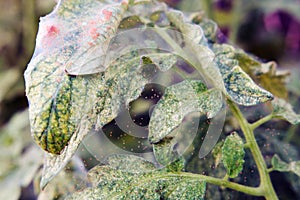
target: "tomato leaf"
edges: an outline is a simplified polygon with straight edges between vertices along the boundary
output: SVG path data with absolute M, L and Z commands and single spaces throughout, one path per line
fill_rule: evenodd
M 279 98 L 275 98 L 272 102 L 273 110 L 273 114 L 274 118 L 278 118 L 283 119 L 294 125 L 299 124 L 300 122 L 300 115 L 295 113 L 293 109 L 291 104 L 290 104 L 284 100 Z
M 227 171 L 227 173 L 230 178 L 234 178 L 237 177 L 242 170 L 243 168 L 245 151 L 244 150 L 244 144 L 241 137 L 236 133 L 235 132 L 230 135 L 226 137 L 225 141 L 222 147 L 222 161 Z
M 272 158 L 272 170 L 284 172 L 292 172 L 299 176 L 300 178 L 300 161 L 292 161 L 294 162 L 287 163 L 281 160 L 278 155 L 275 154 Z
M 92 183 L 92 187 L 75 193 L 66 199 L 78 199 L 82 198 L 93 199 L 152 199 L 156 200 L 163 199 L 168 199 L 172 200 L 179 199 L 204 199 L 206 184 L 205 182 L 195 178 L 187 177 L 182 176 L 182 161 L 177 161 L 162 169 L 155 169 L 153 164 L 141 158 L 137 158 L 136 156 L 128 155 L 118 155 L 116 156 L 109 157 L 108 165 L 101 166 L 97 166 L 90 170 L 88 175 Z M 119 162 L 119 165 L 109 164 L 113 162 L 114 163 Z M 132 168 L 128 167 L 129 164 Z

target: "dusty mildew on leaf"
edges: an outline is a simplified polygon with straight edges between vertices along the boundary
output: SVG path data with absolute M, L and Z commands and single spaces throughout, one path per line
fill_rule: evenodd
M 216 89 L 207 90 L 207 87 L 200 81 L 194 80 L 189 81 L 185 81 L 171 86 L 166 89 L 164 94 L 162 98 L 158 103 L 153 111 L 151 119 L 149 123 L 149 139 L 151 143 L 156 143 L 171 133 L 173 129 L 180 125 L 185 115 L 186 115 L 192 112 L 200 112 L 207 115 L 208 119 L 214 117 L 222 107 L 222 95 L 220 91 Z
M 182 164 L 179 162 L 175 162 L 162 169 L 153 169 L 153 166 L 143 159 L 128 155 L 118 155 L 116 159 L 121 160 L 121 164 L 118 166 L 113 165 L 97 166 L 90 171 L 89 174 L 93 187 L 75 193 L 66 199 L 81 199 L 79 198 L 91 199 L 155 199 L 153 200 L 166 199 L 174 200 L 181 199 L 204 199 L 206 187 L 206 182 L 198 179 L 194 179 L 181 176 Z M 130 170 L 127 165 L 132 166 L 134 170 Z M 142 166 L 139 171 L 138 166 Z
M 178 152 L 174 150 L 174 146 L 175 146 L 177 141 L 173 137 L 166 137 L 157 143 L 153 144 L 153 151 L 157 162 L 164 166 L 165 166 L 178 158 L 179 156 Z
M 235 132 L 227 137 L 226 138 L 224 143 L 222 147 L 222 161 L 227 171 L 228 177 L 233 178 L 237 177 L 242 170 L 243 168 L 245 151 L 244 150 L 244 144 L 242 138 Z
M 60 155 L 47 154 L 44 169 L 43 179 L 41 184 L 44 186 L 64 167 L 76 151 L 83 138 L 87 135 L 92 126 L 95 125 L 98 130 L 117 116 L 122 106 L 126 106 L 131 101 L 137 98 L 142 91 L 144 86 L 152 77 L 153 73 L 157 70 L 155 65 L 144 65 L 136 55 L 135 53 L 129 52 L 129 54 L 122 57 L 112 63 L 105 73 L 85 76 L 80 76 L 73 80 L 85 80 L 84 84 L 91 91 L 92 95 L 82 94 L 74 97 L 74 101 L 80 101 L 73 105 L 77 110 L 76 115 L 72 115 L 78 122 L 78 128 L 71 137 L 68 145 L 63 150 Z M 74 90 L 80 92 L 79 87 L 74 87 Z
M 275 98 L 272 102 L 273 110 L 273 116 L 276 118 L 280 118 L 285 120 L 289 122 L 290 123 L 295 125 L 300 123 L 300 115 L 295 113 L 293 109 L 291 104 L 290 104 L 284 100 L 279 98 Z
M 235 59 L 235 52 L 233 47 L 229 45 L 223 45 L 215 44 L 213 48 L 216 55 L 215 60 L 217 64 L 222 75 L 227 95 L 234 101 L 239 104 L 247 106 L 255 105 L 261 103 L 272 100 L 274 96 L 269 92 L 265 90 L 260 87 L 243 71 L 239 65 L 239 61 Z
M 287 163 L 281 160 L 277 154 L 275 154 L 272 158 L 272 170 L 284 172 L 292 172 L 299 176 L 300 178 L 300 161 L 293 161 L 289 163 Z
M 72 71 L 76 74 L 88 73 L 89 69 L 91 73 L 95 73 L 95 67 L 101 66 L 96 61 L 99 56 L 105 54 L 105 49 L 109 42 L 109 37 L 111 37 L 116 30 L 126 8 L 126 2 L 118 3 L 114 3 L 106 6 L 98 1 L 86 0 L 88 1 L 79 0 L 75 1 L 65 0 L 61 0 L 58 4 L 55 10 L 45 17 L 41 18 L 39 30 L 37 37 L 35 53 L 25 73 L 26 91 L 30 106 L 30 116 L 32 131 L 35 140 L 44 150 L 59 155 L 70 139 L 72 134 L 77 130 L 80 119 L 89 108 L 82 108 L 86 99 L 90 99 L 95 100 L 95 88 L 91 86 L 90 82 L 93 82 L 100 87 L 103 85 L 101 78 L 101 74 L 76 78 L 65 73 L 65 70 Z

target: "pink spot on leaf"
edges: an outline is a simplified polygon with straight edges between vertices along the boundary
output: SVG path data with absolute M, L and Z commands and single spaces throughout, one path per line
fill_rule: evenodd
M 47 29 L 47 33 L 46 37 L 54 37 L 58 35 L 59 34 L 59 30 L 56 26 L 52 25 L 50 26 L 48 26 Z
M 105 20 L 108 20 L 106 21 L 110 20 L 111 16 L 112 16 L 112 12 L 108 10 L 104 9 L 103 8 L 102 13 L 104 16 Z
M 96 40 L 100 35 L 95 27 L 92 27 L 89 31 L 89 33 L 93 40 Z

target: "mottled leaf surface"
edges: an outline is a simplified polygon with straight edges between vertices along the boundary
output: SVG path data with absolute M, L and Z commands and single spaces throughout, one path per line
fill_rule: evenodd
M 288 95 L 288 92 L 286 87 L 287 79 L 290 74 L 289 71 L 285 70 L 285 71 L 281 70 L 281 71 L 277 70 L 277 64 L 274 62 L 261 63 L 258 60 L 247 54 L 243 51 L 239 49 L 235 49 L 235 57 L 239 62 L 239 66 L 254 80 L 265 89 L 270 92 L 275 96 L 282 98 L 287 99 Z
M 175 146 L 177 142 L 175 138 L 171 137 L 166 137 L 157 143 L 153 144 L 153 150 L 155 157 L 156 161 L 162 165 L 165 166 L 177 159 L 178 159 L 179 155 L 177 151 L 175 149 L 174 151 L 174 146 Z
M 30 116 L 32 131 L 35 140 L 43 149 L 55 154 L 60 154 L 70 139 L 72 134 L 78 130 L 78 126 L 80 119 L 88 108 L 83 108 L 87 99 L 95 100 L 95 85 L 104 85 L 101 82 L 101 74 L 77 78 L 72 76 L 68 76 L 65 71 L 71 67 L 75 70 L 94 70 L 90 73 L 95 73 L 94 66 L 100 66 L 99 63 L 92 64 L 99 57 L 95 57 L 105 54 L 102 48 L 105 48 L 103 43 L 109 42 L 109 38 L 116 30 L 119 22 L 125 9 L 121 3 L 117 3 L 106 5 L 97 1 L 93 1 L 89 0 L 85 1 L 79 0 L 74 1 L 66 0 L 61 0 L 58 4 L 54 11 L 41 19 L 36 42 L 36 47 L 34 55 L 25 72 L 26 92 L 30 106 Z M 97 82 L 92 88 L 90 82 Z
M 238 134 L 234 132 L 226 138 L 224 143 L 222 147 L 222 161 L 227 171 L 227 173 L 230 178 L 234 178 L 237 177 L 242 170 L 243 168 L 245 151 L 244 150 L 244 144 L 242 139 Z
M 96 75 L 80 76 L 73 80 L 83 80 L 92 76 L 98 76 L 98 78 L 85 80 L 86 81 L 86 87 L 93 88 L 89 91 L 94 91 L 93 95 L 85 96 L 85 97 L 90 99 L 84 99 L 81 105 L 82 110 L 78 114 L 79 128 L 72 136 L 68 144 L 60 155 L 50 154 L 45 155 L 47 158 L 44 167 L 44 174 L 42 182 L 42 185 L 44 185 L 53 178 L 54 175 L 64 167 L 76 151 L 76 150 L 83 139 L 88 133 L 92 125 L 96 125 L 97 129 L 101 128 L 117 116 L 121 108 L 129 104 L 129 102 L 137 98 L 143 90 L 143 86 L 149 81 L 155 72 L 157 67 L 154 65 L 143 65 L 139 57 L 136 56 L 135 52 L 131 52 L 128 54 L 123 56 L 111 64 L 105 73 Z M 81 95 L 80 97 L 76 97 L 78 101 L 83 98 Z M 87 113 L 82 117 L 80 117 L 83 113 Z
M 233 47 L 229 45 L 221 45 L 215 44 L 213 48 L 216 55 L 215 59 L 223 78 L 224 83 L 228 96 L 235 102 L 242 105 L 249 106 L 264 102 L 269 101 L 273 99 L 273 95 L 269 92 L 263 89 L 256 84 L 249 76 L 249 75 L 244 72 L 239 65 L 239 61 L 235 57 L 235 52 Z
M 187 80 L 180 83 L 171 86 L 166 89 L 165 93 L 154 109 L 149 123 L 149 139 L 151 143 L 156 143 L 170 134 L 172 130 L 179 126 L 185 116 L 186 115 L 192 112 L 200 112 L 204 114 L 209 118 L 214 117 L 222 107 L 222 95 L 220 91 L 216 89 L 207 90 L 206 86 L 200 81 L 195 80 L 187 81 Z
M 272 170 L 284 172 L 292 172 L 299 176 L 300 178 L 300 161 L 292 161 L 294 162 L 287 163 L 281 160 L 278 155 L 275 154 L 272 158 Z
M 284 100 L 279 98 L 275 98 L 272 102 L 273 110 L 273 116 L 276 118 L 284 119 L 292 124 L 299 124 L 300 122 L 300 115 L 295 113 L 293 109 L 291 104 L 290 104 Z
M 141 158 L 137 158 L 131 155 L 118 155 L 117 157 L 109 158 L 109 162 L 108 165 L 98 166 L 89 171 L 89 177 L 92 183 L 92 187 L 73 194 L 68 199 L 115 199 L 152 199 L 156 200 L 163 199 L 175 200 L 180 199 L 204 199 L 206 183 L 203 181 L 183 176 L 181 171 L 183 166 L 180 161 L 172 163 L 168 167 L 161 169 L 153 169 L 153 165 Z M 109 165 L 114 159 L 121 160 L 121 164 L 118 166 L 113 166 Z M 127 165 L 132 166 L 135 170 L 130 170 Z M 137 169 L 141 165 L 142 166 L 140 170 Z

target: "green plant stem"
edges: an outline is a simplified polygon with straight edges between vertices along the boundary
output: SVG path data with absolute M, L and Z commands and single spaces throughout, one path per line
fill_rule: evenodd
M 250 125 L 251 130 L 254 130 L 255 129 L 261 125 L 269 121 L 273 118 L 273 114 L 270 114 L 262 118 L 251 124 Z
M 244 148 L 250 148 L 250 147 L 249 143 L 245 143 L 244 146 Z
M 246 186 L 236 183 L 226 180 L 209 176 L 208 176 L 197 174 L 185 172 L 181 174 L 180 175 L 184 177 L 188 177 L 193 179 L 197 179 L 204 180 L 208 183 L 210 183 L 216 185 L 221 186 L 232 189 L 238 191 L 243 192 L 243 193 L 255 196 L 263 196 L 263 191 L 258 187 L 254 187 Z
M 253 133 L 253 130 L 248 122 L 243 116 L 240 110 L 236 104 L 235 104 L 230 100 L 228 100 L 228 104 L 233 114 L 238 121 L 243 132 L 247 143 L 249 144 L 249 148 L 252 154 L 258 170 L 260 178 L 260 183 L 259 187 L 262 192 L 263 196 L 268 200 L 274 200 L 278 199 L 272 184 L 271 181 L 267 168 L 266 164 L 260 150 Z
M 273 172 L 271 171 L 275 171 L 274 170 L 273 166 L 272 168 L 269 168 L 267 169 L 268 173 Z

